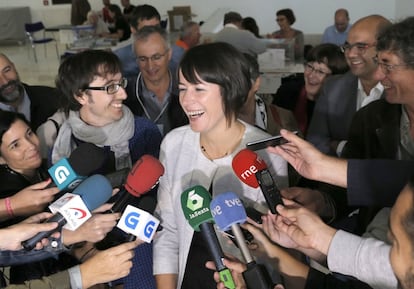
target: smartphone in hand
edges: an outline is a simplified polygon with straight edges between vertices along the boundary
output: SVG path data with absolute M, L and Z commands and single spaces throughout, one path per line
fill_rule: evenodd
M 250 142 L 246 144 L 246 148 L 247 148 L 253 151 L 256 151 L 267 148 L 269 146 L 276 146 L 284 144 L 288 142 L 287 140 L 280 135 L 276 135 L 278 136 L 274 136 L 267 138 L 255 141 Z M 293 133 L 297 135 L 299 131 L 293 131 Z

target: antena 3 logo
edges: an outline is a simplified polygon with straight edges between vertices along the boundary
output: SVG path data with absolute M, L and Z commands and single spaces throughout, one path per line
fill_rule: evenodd
M 195 213 L 190 214 L 190 218 L 192 219 L 209 211 L 209 209 L 210 208 L 206 207 L 203 208 L 204 199 L 193 190 L 188 193 L 187 205 L 186 203 L 187 208 L 188 208 L 194 212 Z M 202 207 L 202 210 L 198 211 L 197 210 L 201 209 Z

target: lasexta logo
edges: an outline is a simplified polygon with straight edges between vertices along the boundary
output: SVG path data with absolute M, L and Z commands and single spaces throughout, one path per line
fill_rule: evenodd
M 203 203 L 204 199 L 199 195 L 195 193 L 195 190 L 193 190 L 188 193 L 188 195 L 187 206 L 190 210 L 195 211 L 203 207 Z

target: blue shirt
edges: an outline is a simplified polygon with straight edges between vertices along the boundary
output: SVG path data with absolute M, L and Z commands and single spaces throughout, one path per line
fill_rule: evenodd
M 344 44 L 347 38 L 348 33 L 351 27 L 350 23 L 344 32 L 339 32 L 334 25 L 327 27 L 324 32 L 321 43 L 331 43 L 335 44 L 339 46 Z

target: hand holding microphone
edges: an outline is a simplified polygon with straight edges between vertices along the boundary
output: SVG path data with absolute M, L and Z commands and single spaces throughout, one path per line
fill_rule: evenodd
M 49 237 L 52 233 L 60 229 L 65 225 L 67 225 L 72 229 L 79 226 L 90 217 L 90 211 L 95 209 L 107 201 L 110 197 L 112 193 L 112 189 L 108 181 L 102 175 L 94 175 L 84 181 L 74 190 L 73 194 L 67 193 L 51 205 L 51 211 L 58 210 L 52 217 L 47 220 L 47 222 L 57 222 L 58 226 L 57 229 L 49 231 L 41 232 L 30 239 L 21 243 L 26 250 L 32 250 L 41 239 Z M 75 196 L 82 197 L 79 199 Z
M 164 172 L 164 169 L 159 160 L 149 155 L 144 155 L 136 162 L 127 177 L 125 184 L 118 193 L 120 196 L 114 204 L 109 212 L 114 213 L 120 213 L 124 212 L 128 205 L 133 205 L 138 211 L 137 207 L 149 213 L 154 211 L 156 203 L 154 198 L 148 197 L 141 197 L 144 195 L 157 185 L 159 179 Z M 134 237 L 142 237 L 146 240 L 152 239 L 153 235 L 143 232 L 140 226 L 136 227 L 138 224 L 136 215 L 132 219 L 126 218 L 128 214 L 124 214 L 118 223 L 121 227 L 116 227 L 101 241 L 95 244 L 95 247 L 99 250 L 103 250 L 134 239 Z M 146 214 L 137 212 L 140 216 L 144 215 L 149 218 Z M 154 201 L 144 201 L 144 199 L 151 199 Z M 124 232 L 124 229 L 128 234 L 127 236 Z M 132 210 L 131 206 L 128 213 Z M 125 223 L 126 221 L 133 223 Z M 122 224 L 126 225 L 123 228 Z
M 102 167 L 106 158 L 104 150 L 91 143 L 82 143 L 75 149 L 74 149 L 69 158 L 63 158 L 57 162 L 47 170 L 53 181 L 48 187 L 57 186 L 62 193 L 74 190 L 80 183 L 90 175 Z
M 264 267 L 257 264 L 254 260 L 246 244 L 246 241 L 239 225 L 246 222 L 247 216 L 241 201 L 235 193 L 230 192 L 221 194 L 216 197 L 211 201 L 210 208 L 215 221 L 220 230 L 225 231 L 231 228 L 236 238 L 237 243 L 247 264 L 247 269 L 242 273 L 248 289 L 269 289 L 273 288 L 272 282 L 270 276 Z
M 261 189 L 267 204 L 270 210 L 274 214 L 276 214 L 276 206 L 280 204 L 284 205 L 280 195 L 280 192 L 273 179 L 269 171 L 265 162 L 254 152 L 247 149 L 243 149 L 235 156 L 232 162 L 232 166 L 235 173 L 240 180 L 244 183 L 251 187 L 256 188 L 260 186 Z
M 223 263 L 224 255 L 216 235 L 213 225 L 213 219 L 210 210 L 211 195 L 206 190 L 206 189 L 200 186 L 196 186 L 184 191 L 181 195 L 181 204 L 184 215 L 192 228 L 196 231 L 201 231 L 202 234 L 208 246 L 210 253 L 215 264 L 216 269 L 219 273 L 221 281 L 225 284 L 226 288 L 232 289 L 236 288 L 230 271 Z

